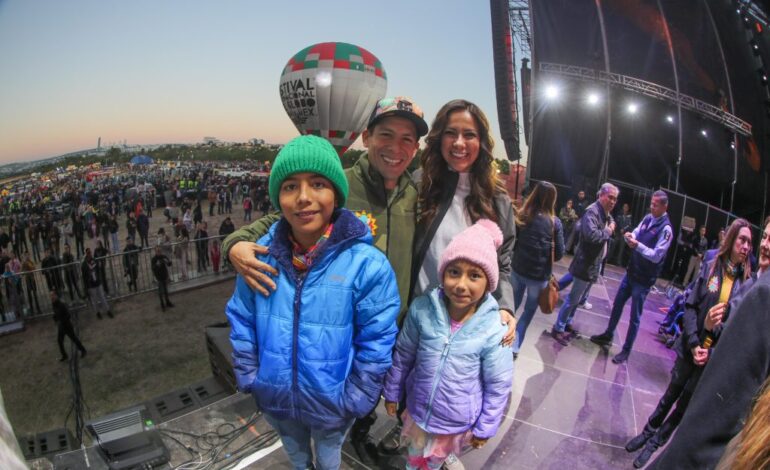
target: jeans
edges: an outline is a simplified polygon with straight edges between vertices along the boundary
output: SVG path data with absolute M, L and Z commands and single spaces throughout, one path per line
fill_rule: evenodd
M 561 291 L 570 285 L 573 281 L 573 275 L 568 270 L 558 281 L 558 290 Z M 581 298 L 578 304 L 581 307 L 586 301 L 590 292 L 590 288 L 593 284 L 592 282 Z
M 562 306 L 560 310 L 556 321 L 553 327 L 554 330 L 558 332 L 564 332 L 567 325 L 571 325 L 577 308 L 581 298 L 587 292 L 591 285 L 590 281 L 585 281 L 575 277 L 569 294 Z
M 352 418 L 345 428 L 334 430 L 328 430 L 314 429 L 293 420 L 277 420 L 265 412 L 264 416 L 266 420 L 276 431 L 280 436 L 284 448 L 296 470 L 303 470 L 312 468 L 313 453 L 311 451 L 311 437 L 313 442 L 316 459 L 316 470 L 334 470 L 339 469 L 341 462 L 341 448 L 348 430 L 352 424 Z
M 548 280 L 535 280 L 527 278 L 518 274 L 514 271 L 511 276 L 514 293 L 514 305 L 517 312 L 526 291 L 527 297 L 522 313 L 517 317 L 516 336 L 513 346 L 513 352 L 518 353 L 521 347 L 527 329 L 538 307 L 538 301 L 540 292 L 546 287 Z
M 631 313 L 627 336 L 623 348 L 626 353 L 630 352 L 638 332 L 641 317 L 645 300 L 650 288 L 636 283 L 628 279 L 627 273 L 624 277 L 614 300 L 609 323 L 604 335 L 612 337 L 619 322 L 625 304 L 629 298 L 632 298 Z

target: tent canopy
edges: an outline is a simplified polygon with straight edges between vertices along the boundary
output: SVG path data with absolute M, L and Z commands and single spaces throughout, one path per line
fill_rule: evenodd
M 130 161 L 131 164 L 138 165 L 152 164 L 154 161 L 150 156 L 146 155 L 137 155 L 133 157 L 132 157 Z

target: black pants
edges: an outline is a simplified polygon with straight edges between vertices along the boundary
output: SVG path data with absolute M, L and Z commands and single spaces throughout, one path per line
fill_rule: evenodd
M 84 253 L 84 240 L 82 236 L 80 237 L 75 237 L 76 241 L 76 258 L 80 258 Z
M 26 281 L 27 293 L 30 311 L 31 314 L 33 310 L 33 300 L 38 314 L 42 313 L 41 312 L 37 296 L 37 291 L 36 282 L 33 277 L 28 277 Z
M 157 279 L 158 285 L 158 292 L 160 300 L 161 306 L 163 308 L 165 308 L 171 304 L 168 293 L 168 280 L 163 280 Z
M 82 297 L 77 284 L 76 275 L 70 272 L 65 273 L 65 278 L 71 300 L 74 300 L 73 289 L 78 297 Z
M 70 322 L 66 322 L 59 325 L 57 339 L 60 352 L 62 357 L 67 357 L 63 342 L 65 336 L 68 336 L 71 340 L 81 352 L 85 351 L 85 348 L 77 337 L 72 326 Z
M 128 287 L 135 292 L 138 290 L 137 282 L 138 272 L 138 266 L 129 266 L 127 273 L 129 278 Z
M 214 211 L 215 205 L 214 203 L 210 203 L 209 210 L 209 216 L 214 216 Z
M 148 239 L 148 233 L 144 232 L 140 232 L 141 246 L 141 248 L 149 247 L 150 245 Z
M 667 388 L 648 421 L 649 426 L 658 430 L 650 440 L 660 446 L 665 444 L 682 419 L 704 368 L 696 365 L 688 354 L 687 357 L 678 357 L 671 371 L 671 379 Z M 669 410 L 676 404 L 674 411 L 669 415 Z

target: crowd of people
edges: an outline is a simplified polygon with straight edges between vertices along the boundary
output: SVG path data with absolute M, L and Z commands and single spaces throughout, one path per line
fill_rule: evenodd
M 232 203 L 240 203 L 252 209 L 251 200 L 263 201 L 266 196 L 267 173 L 248 171 L 252 164 L 235 176 L 228 176 L 214 163 L 206 162 L 177 167 L 149 166 L 123 166 L 95 174 L 89 169 L 68 172 L 67 178 L 57 178 L 55 173 L 44 177 L 45 183 L 31 187 L 27 180 L 15 184 L 20 190 L 0 199 L 0 264 L 3 268 L 0 293 L 0 314 L 3 322 L 20 319 L 52 311 L 59 330 L 58 339 L 62 360 L 67 358 L 62 341 L 69 336 L 75 345 L 82 347 L 72 326 L 67 308 L 89 302 L 98 319 L 115 316 L 107 297 L 158 288 L 162 311 L 173 306 L 168 296 L 169 282 L 188 280 L 191 271 L 217 273 L 228 266 L 221 261 L 220 241 L 235 230 Z M 266 212 L 270 210 L 269 202 L 256 205 L 256 210 Z M 217 223 L 216 232 L 209 230 L 209 223 Z M 209 206 L 207 216 L 202 208 L 208 201 Z M 176 266 L 176 276 L 172 276 L 171 265 Z
M 666 192 L 653 193 L 648 214 L 634 226 L 628 204 L 613 217 L 620 190 L 608 182 L 601 186 L 593 203 L 582 191 L 556 214 L 557 188 L 540 181 L 515 211 L 494 169 L 488 123 L 481 109 L 464 100 L 451 101 L 441 108 L 429 129 L 418 106 L 406 97 L 380 100 L 362 136 L 367 152 L 344 173 L 330 145 L 322 139 L 306 136 L 294 139 L 280 151 L 269 180 L 269 196 L 278 211 L 236 231 L 224 241 L 222 251 L 240 274 L 226 312 L 231 323 L 234 365 L 239 389 L 251 393 L 280 437 L 294 468 L 339 468 L 342 444 L 347 433 L 361 461 L 370 466 L 405 448 L 408 469 L 462 468 L 457 455 L 467 447 L 481 447 L 497 432 L 510 392 L 515 361 L 555 262 L 566 252 L 574 253 L 564 285 L 572 284 L 550 335 L 566 347 L 579 334 L 572 325 L 579 304 L 599 277 L 607 258 L 628 266 L 615 299 L 606 329 L 590 337 L 599 347 L 609 349 L 626 301 L 632 300 L 627 340 L 612 362 L 623 364 L 632 352 L 646 296 L 659 277 L 673 237 Z M 681 348 L 668 389 L 641 435 L 630 440 L 627 451 L 643 450 L 633 464 L 640 468 L 668 438 L 679 422 L 687 424 L 686 402 L 698 399 L 698 376 L 710 377 L 709 357 L 718 358 L 723 340 L 740 320 L 740 297 L 756 303 L 768 295 L 747 261 L 752 239 L 741 219 L 730 226 L 714 256 L 704 256 L 700 269 L 696 266 Z M 754 373 L 730 422 L 719 424 L 721 450 L 740 430 L 740 417 L 746 415 L 767 374 L 767 369 Z M 382 395 L 387 413 L 398 418 L 400 425 L 376 446 L 370 433 Z M 406 171 L 418 149 L 420 137 L 427 134 L 417 175 Z M 770 264 L 770 224 L 762 243 L 761 272 Z M 512 354 L 502 347 L 514 343 Z M 769 363 L 766 353 L 758 363 Z M 657 462 L 658 468 L 676 468 Z

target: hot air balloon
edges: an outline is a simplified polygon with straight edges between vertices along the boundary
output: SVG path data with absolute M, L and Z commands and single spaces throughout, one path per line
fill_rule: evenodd
M 384 97 L 387 87 L 386 73 L 379 59 L 368 51 L 358 46 L 340 42 L 327 42 L 313 45 L 301 50 L 288 61 L 281 76 L 279 90 L 283 106 L 300 133 L 317 135 L 329 140 L 341 156 L 365 128 L 369 117 L 377 102 Z

